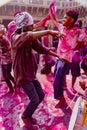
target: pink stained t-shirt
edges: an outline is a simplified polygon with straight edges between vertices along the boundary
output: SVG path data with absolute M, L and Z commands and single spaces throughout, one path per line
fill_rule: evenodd
M 72 55 L 75 47 L 77 46 L 78 42 L 76 41 L 82 41 L 84 39 L 85 35 L 81 30 L 82 29 L 80 29 L 76 27 L 71 28 L 73 29 L 69 29 L 63 28 L 65 27 L 61 24 L 60 23 L 58 30 L 66 36 L 63 38 L 61 38 L 60 37 L 59 42 L 57 50 L 57 54 L 62 58 L 70 62 L 72 62 Z

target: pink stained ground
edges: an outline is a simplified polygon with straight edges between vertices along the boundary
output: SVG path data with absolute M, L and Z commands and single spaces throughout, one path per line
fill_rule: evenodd
M 55 106 L 58 102 L 58 101 L 54 99 L 53 94 L 53 78 L 52 76 L 48 76 L 42 75 L 38 72 L 37 76 L 41 84 L 45 94 L 45 97 L 43 101 L 38 107 L 34 114 L 33 113 L 33 117 L 37 119 L 37 124 L 34 126 L 36 130 L 68 130 L 68 127 L 70 118 L 75 101 L 76 101 L 77 97 L 74 100 L 68 108 L 67 110 L 67 106 L 68 106 L 75 95 L 70 91 L 71 81 L 71 75 L 67 76 L 67 85 L 68 89 L 64 91 L 64 95 L 66 100 L 66 102 L 65 106 L 61 109 L 55 108 Z M 0 130 L 29 130 L 24 125 L 21 119 L 21 116 L 24 109 L 29 102 L 28 98 L 25 93 L 21 90 L 20 91 L 18 90 L 16 91 L 12 94 L 8 94 L 6 95 L 8 88 L 5 82 L 2 82 L 2 84 L 0 87 Z M 77 80 L 76 84 L 75 85 L 76 90 L 80 91 L 80 87 Z

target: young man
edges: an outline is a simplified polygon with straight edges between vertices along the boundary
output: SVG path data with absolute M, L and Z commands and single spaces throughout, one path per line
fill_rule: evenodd
M 39 31 L 33 32 L 33 26 L 34 24 L 32 16 L 29 13 L 25 12 L 20 12 L 15 15 L 14 20 L 17 27 L 17 29 L 14 34 L 13 34 L 11 38 L 12 40 L 12 44 L 13 64 L 13 68 L 14 76 L 16 83 L 17 86 L 21 86 L 24 90 L 28 97 L 29 97 L 30 101 L 27 107 L 23 113 L 22 116 L 23 121 L 28 127 L 32 127 L 32 115 L 41 101 L 43 100 L 44 96 L 44 94 L 40 84 L 36 77 L 37 67 L 37 65 L 35 57 L 33 51 L 33 49 L 38 52 L 44 54 L 48 54 L 52 55 L 56 57 L 58 57 L 58 55 L 45 47 L 41 45 L 37 39 L 38 38 L 45 35 L 49 34 L 53 36 L 56 36 L 61 37 L 62 35 L 56 31 L 47 30 L 41 31 Z
M 72 55 L 74 50 L 77 45 L 78 44 L 83 41 L 85 36 L 82 32 L 78 27 L 74 27 L 74 25 L 78 18 L 78 14 L 79 15 L 77 11 L 75 10 L 70 10 L 65 13 L 64 18 L 62 24 L 60 24 L 56 18 L 56 17 L 53 13 L 53 9 L 55 9 L 55 6 L 53 2 L 50 6 L 50 16 L 52 20 L 60 32 L 64 34 L 66 36 L 62 39 L 61 37 L 59 40 L 59 42 L 57 50 L 57 54 L 62 58 L 68 61 L 69 63 L 59 60 L 56 61 L 55 69 L 54 73 L 55 75 L 54 84 L 53 82 L 54 90 L 54 98 L 59 100 L 58 104 L 55 106 L 58 108 L 63 106 L 65 102 L 64 93 L 64 78 L 68 72 L 69 70 L 70 63 L 72 62 Z

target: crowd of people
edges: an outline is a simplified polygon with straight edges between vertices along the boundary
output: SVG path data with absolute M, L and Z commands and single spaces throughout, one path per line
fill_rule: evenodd
M 41 102 L 44 98 L 44 93 L 40 83 L 37 78 L 36 75 L 38 67 L 37 60 L 34 54 L 34 50 L 40 54 L 44 54 L 45 66 L 45 70 L 44 68 L 41 72 L 42 74 L 46 74 L 51 73 L 51 68 L 54 64 L 55 65 L 54 70 L 54 79 L 53 84 L 54 94 L 54 98 L 59 101 L 57 105 L 54 107 L 58 108 L 63 107 L 66 101 L 65 100 L 64 95 L 64 91 L 66 84 L 66 75 L 69 74 L 69 70 L 71 70 L 72 78 L 72 82 L 71 89 L 73 93 L 76 93 L 76 90 L 74 88 L 75 82 L 77 77 L 81 75 L 81 69 L 83 69 L 85 75 L 87 75 L 87 27 L 81 28 L 80 29 L 79 24 L 75 25 L 78 20 L 79 13 L 75 10 L 70 10 L 65 13 L 64 18 L 62 23 L 58 22 L 56 15 L 55 7 L 55 3 L 53 1 L 50 5 L 49 10 L 49 14 L 39 22 L 35 24 L 33 18 L 29 13 L 24 11 L 24 12 L 19 11 L 15 13 L 13 21 L 9 24 L 7 30 L 6 27 L 2 24 L 0 24 L 0 59 L 3 75 L 4 78 L 8 86 L 8 93 L 13 93 L 17 87 L 18 88 L 22 87 L 24 91 L 29 98 L 29 103 L 24 111 L 22 115 L 22 119 L 25 124 L 29 127 L 33 127 L 32 124 L 36 122 L 35 121 L 32 117 L 33 114 L 37 107 Z M 48 35 L 59 38 L 58 39 L 58 46 L 54 50 L 48 46 Z M 36 29 L 45 25 L 48 20 L 51 20 L 55 26 L 58 30 L 57 32 L 54 28 L 54 30 L 46 29 L 40 31 L 36 31 Z M 44 40 L 44 45 L 40 42 L 39 38 L 40 38 L 42 37 L 47 40 Z M 56 60 L 52 60 L 51 56 L 54 56 Z M 11 74 L 12 68 L 13 70 L 13 77 Z

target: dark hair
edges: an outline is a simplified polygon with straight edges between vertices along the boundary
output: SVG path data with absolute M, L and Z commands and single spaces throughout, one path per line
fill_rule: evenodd
M 78 11 L 74 10 L 70 10 L 66 12 L 66 16 L 67 15 L 73 18 L 74 20 L 74 24 L 77 20 L 79 15 Z

